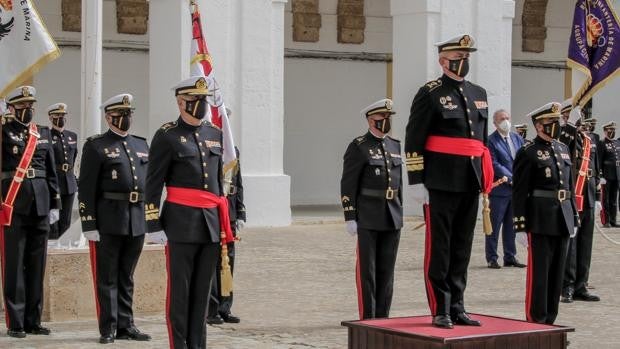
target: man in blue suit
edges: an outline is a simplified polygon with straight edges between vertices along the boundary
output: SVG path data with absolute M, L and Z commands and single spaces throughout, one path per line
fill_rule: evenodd
M 513 227 L 512 196 L 512 184 L 513 162 L 517 152 L 522 146 L 524 142 L 523 138 L 516 133 L 510 131 L 511 125 L 511 116 L 507 111 L 500 109 L 494 113 L 493 120 L 496 130 L 489 136 L 488 145 L 493 161 L 494 173 L 496 182 L 504 176 L 506 180 L 491 191 L 490 196 L 491 221 L 493 231 L 491 235 L 486 236 L 485 251 L 487 264 L 490 269 L 500 269 L 498 262 L 497 247 L 500 228 L 502 229 L 504 267 L 512 266 L 522 268 L 526 266 L 519 262 L 516 257 L 515 234 Z

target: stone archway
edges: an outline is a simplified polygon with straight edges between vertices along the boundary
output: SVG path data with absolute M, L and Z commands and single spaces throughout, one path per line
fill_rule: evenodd
M 547 36 L 547 29 L 545 25 L 545 22 L 548 0 L 524 0 L 524 3 L 522 17 L 522 51 L 540 53 L 545 51 L 545 40 Z

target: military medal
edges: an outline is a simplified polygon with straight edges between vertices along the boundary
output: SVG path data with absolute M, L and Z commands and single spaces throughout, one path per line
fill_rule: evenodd
M 184 136 L 180 136 L 180 142 L 182 143 L 186 143 L 187 141 L 185 137 Z
M 546 178 L 551 178 L 551 170 L 548 166 L 546 169 L 545 167 L 545 174 Z
M 118 178 L 117 176 L 117 172 L 116 170 L 112 170 L 111 175 L 112 175 L 112 179 L 116 180 Z
M 375 169 L 375 173 L 378 177 L 380 174 L 380 169 L 378 168 Z
M 18 154 L 19 150 L 17 146 L 13 146 L 13 152 L 14 154 Z

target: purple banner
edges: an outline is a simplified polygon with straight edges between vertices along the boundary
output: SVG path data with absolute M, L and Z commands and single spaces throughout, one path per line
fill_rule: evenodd
M 578 0 L 576 4 L 568 53 L 568 64 L 571 68 L 579 70 L 588 76 L 587 80 L 574 97 L 573 104 L 578 104 L 582 106 L 590 100 L 594 94 L 598 90 L 616 75 L 620 73 L 620 28 L 618 18 L 614 11 L 613 4 L 608 0 Z

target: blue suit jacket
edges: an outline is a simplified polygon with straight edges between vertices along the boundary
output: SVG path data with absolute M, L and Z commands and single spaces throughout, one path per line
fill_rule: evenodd
M 487 146 L 489 149 L 493 160 L 494 176 L 494 182 L 504 176 L 508 177 L 508 182 L 502 184 L 491 191 L 490 195 L 495 196 L 512 196 L 512 187 L 513 165 L 514 160 L 511 155 L 509 147 L 497 130 L 489 136 Z M 524 142 L 523 138 L 514 132 L 510 132 L 509 135 L 515 147 L 515 154 L 522 147 Z

